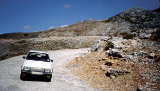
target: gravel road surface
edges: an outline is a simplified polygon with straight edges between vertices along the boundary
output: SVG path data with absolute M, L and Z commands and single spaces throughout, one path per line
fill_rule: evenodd
M 68 49 L 53 51 L 48 51 L 49 54 L 51 58 L 52 59 L 54 60 L 53 65 L 53 71 L 54 69 L 52 80 L 51 82 L 47 82 L 39 80 L 35 80 L 23 81 L 19 79 L 20 74 L 21 66 L 23 63 L 22 55 L 11 58 L 1 61 L 0 62 L 0 91 L 98 91 L 98 89 L 93 88 L 89 87 L 86 83 L 82 81 L 77 77 L 76 77 L 73 75 L 71 73 L 64 65 L 69 61 L 78 56 L 84 55 L 84 54 L 88 52 L 88 49 L 84 48 L 85 49 Z

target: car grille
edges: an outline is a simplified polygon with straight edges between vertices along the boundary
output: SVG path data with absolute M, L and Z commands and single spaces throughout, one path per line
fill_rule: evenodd
M 31 68 L 31 71 L 34 72 L 44 72 L 44 69 L 42 68 Z

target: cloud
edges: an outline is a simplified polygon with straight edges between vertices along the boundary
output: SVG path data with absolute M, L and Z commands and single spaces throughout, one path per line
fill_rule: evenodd
M 54 26 L 51 26 L 47 29 L 54 29 L 55 27 Z
M 59 27 L 63 27 L 61 28 L 66 27 L 69 25 L 62 25 Z
M 25 25 L 23 28 L 26 30 L 31 30 L 32 28 L 33 27 L 29 25 Z
M 70 8 L 73 7 L 69 4 L 64 4 L 64 8 Z
M 67 27 L 69 25 L 62 25 L 60 26 L 51 26 L 47 29 L 51 29 L 60 28 Z

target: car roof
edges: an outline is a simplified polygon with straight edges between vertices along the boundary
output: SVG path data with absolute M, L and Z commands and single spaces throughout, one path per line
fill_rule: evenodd
M 29 52 L 35 52 L 48 54 L 47 52 L 34 50 L 30 50 Z

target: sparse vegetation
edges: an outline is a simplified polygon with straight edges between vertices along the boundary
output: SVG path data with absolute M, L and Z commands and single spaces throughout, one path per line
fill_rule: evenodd
M 122 35 L 123 38 L 126 39 L 133 39 L 135 36 L 135 34 L 132 34 L 125 32 L 119 34 Z
M 107 43 L 105 47 L 105 50 L 108 50 L 110 48 L 114 48 L 114 44 L 110 41 L 107 41 Z

